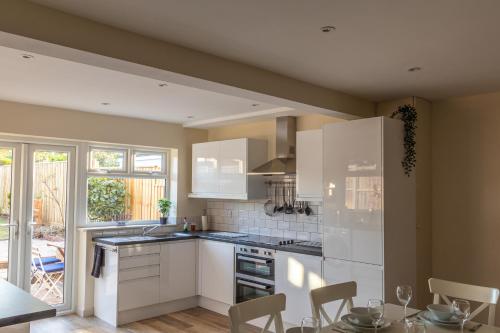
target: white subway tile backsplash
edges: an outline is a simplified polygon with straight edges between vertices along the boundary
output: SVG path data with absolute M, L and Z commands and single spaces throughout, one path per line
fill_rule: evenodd
M 268 200 L 246 201 L 237 202 L 229 200 L 209 200 L 207 204 L 207 213 L 209 218 L 210 228 L 223 231 L 232 231 L 278 237 L 306 240 L 321 241 L 323 228 L 322 223 L 322 218 L 323 208 L 321 202 L 310 202 L 309 205 L 313 212 L 309 217 L 304 214 L 290 214 L 278 213 L 271 216 L 266 215 L 264 209 L 264 203 Z

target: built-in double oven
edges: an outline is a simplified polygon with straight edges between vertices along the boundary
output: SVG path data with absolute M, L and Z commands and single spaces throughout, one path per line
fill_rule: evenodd
M 265 296 L 273 295 L 275 283 L 275 267 L 274 250 L 238 245 L 236 246 L 235 269 L 235 287 L 236 303 L 238 303 Z

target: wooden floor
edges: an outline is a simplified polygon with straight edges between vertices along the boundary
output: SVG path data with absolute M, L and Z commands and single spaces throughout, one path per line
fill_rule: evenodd
M 196 333 L 229 332 L 229 322 L 227 317 L 211 311 L 199 307 L 170 314 L 125 325 L 118 328 L 115 328 L 95 317 L 83 318 L 73 315 L 62 316 L 38 321 L 31 323 L 31 333 L 178 333 L 183 332 Z M 248 327 L 248 332 L 261 332 L 253 327 Z

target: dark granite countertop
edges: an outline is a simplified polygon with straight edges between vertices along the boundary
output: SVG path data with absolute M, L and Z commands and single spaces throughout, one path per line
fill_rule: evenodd
M 272 249 L 282 251 L 318 256 L 322 256 L 322 249 L 318 247 L 301 246 L 298 240 L 296 244 L 282 245 L 275 245 L 276 241 L 280 240 L 280 238 L 265 236 L 254 235 L 250 234 L 239 237 L 223 237 L 216 235 L 217 231 L 198 231 L 194 232 L 177 232 L 166 235 L 157 235 L 139 236 L 135 235 L 127 236 L 97 237 L 92 239 L 97 243 L 112 246 L 121 246 L 148 243 L 152 243 L 183 240 L 190 239 L 195 239 L 199 238 L 231 243 L 240 245 L 244 245 Z
M 0 327 L 8 326 L 56 316 L 56 310 L 50 306 L 34 297 L 25 291 L 15 286 L 10 283 L 0 279 L 0 299 L 3 299 L 0 303 Z

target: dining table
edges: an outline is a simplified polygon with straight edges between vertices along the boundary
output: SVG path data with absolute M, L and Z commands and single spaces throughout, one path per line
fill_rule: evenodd
M 402 321 L 404 314 L 404 307 L 399 305 L 386 303 L 384 307 L 384 319 L 391 321 L 391 325 L 386 328 L 377 330 L 377 333 L 408 333 L 407 329 Z M 464 333 L 500 333 L 500 327 L 483 324 L 479 327 L 477 322 L 470 321 L 465 324 Z M 455 328 L 451 328 L 437 325 L 427 321 L 425 321 L 425 333 L 446 333 L 461 332 L 460 327 Z M 352 333 L 356 331 L 352 329 L 343 329 L 344 325 L 338 325 L 338 323 L 334 323 L 334 324 L 323 327 L 320 332 L 323 333 Z M 421 310 L 408 307 L 407 310 L 407 315 L 410 320 L 413 320 Z M 374 330 L 364 332 L 374 332 Z M 475 328 L 475 331 L 470 329 Z M 409 333 L 412 333 L 411 329 Z

